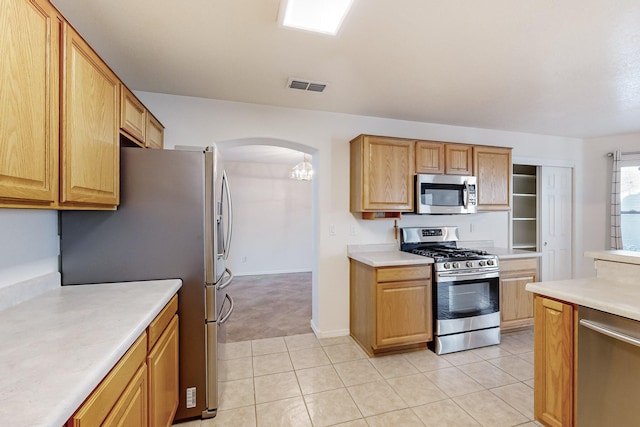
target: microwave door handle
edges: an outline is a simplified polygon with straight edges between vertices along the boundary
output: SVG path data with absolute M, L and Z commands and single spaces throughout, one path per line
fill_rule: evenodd
M 464 208 L 465 210 L 468 209 L 469 193 L 469 189 L 468 182 L 466 179 L 464 182 L 463 198 Z

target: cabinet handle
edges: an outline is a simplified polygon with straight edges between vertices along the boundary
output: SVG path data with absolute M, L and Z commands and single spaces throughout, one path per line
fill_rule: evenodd
M 640 348 L 640 340 L 622 333 L 609 329 L 595 322 L 590 321 L 588 320 L 582 319 L 578 322 L 583 326 L 594 331 L 610 337 L 620 341 L 622 341 Z

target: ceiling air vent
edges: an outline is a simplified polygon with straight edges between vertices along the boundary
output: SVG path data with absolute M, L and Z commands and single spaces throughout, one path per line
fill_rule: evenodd
M 322 92 L 327 88 L 327 84 L 323 83 L 313 82 L 309 82 L 302 79 L 290 78 L 287 83 L 287 87 L 292 89 L 296 89 L 315 92 Z

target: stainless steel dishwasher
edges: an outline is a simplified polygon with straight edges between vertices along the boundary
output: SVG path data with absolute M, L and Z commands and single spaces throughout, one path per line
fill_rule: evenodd
M 640 394 L 640 322 L 615 315 L 584 307 L 579 307 L 578 356 L 577 427 L 614 426 L 619 427 L 640 425 L 640 413 L 636 405 Z

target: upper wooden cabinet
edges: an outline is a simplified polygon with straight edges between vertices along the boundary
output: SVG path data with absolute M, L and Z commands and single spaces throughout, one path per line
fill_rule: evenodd
M 0 207 L 28 201 L 41 207 L 54 207 L 57 201 L 58 185 L 59 83 L 59 72 L 61 15 L 45 0 L 3 0 L 0 4 L 0 15 L 2 23 L 0 27 L 0 49 L 3 53 L 3 58 L 0 62 L 0 98 L 2 114 L 0 129 Z
M 78 207 L 83 205 L 113 207 L 119 203 L 119 127 L 120 83 L 117 77 L 71 26 L 65 23 L 64 31 L 62 115 L 61 164 L 61 204 Z
M 415 169 L 415 173 L 420 174 L 443 174 L 445 171 L 445 144 L 441 142 L 425 141 L 417 141 L 415 145 L 415 158 L 416 162 Z
M 120 129 L 122 134 L 135 144 L 147 148 L 163 149 L 163 137 L 164 127 L 145 107 L 139 99 L 124 85 L 122 85 L 120 107 Z
M 123 85 L 121 91 L 120 114 L 120 129 L 131 138 L 138 140 L 143 147 L 144 145 L 147 122 L 147 112 L 144 106 L 130 90 Z
M 466 175 L 468 176 L 473 175 L 473 145 L 457 144 L 445 144 L 445 174 L 454 175 Z
M 350 182 L 351 186 L 350 201 L 351 212 L 407 212 L 413 210 L 414 152 L 415 141 L 406 139 L 361 135 L 351 141 L 350 166 Z
M 477 193 L 478 202 L 477 209 L 480 211 L 502 211 L 511 209 L 511 179 L 512 169 L 511 148 L 479 146 L 475 146 L 473 152 L 474 173 L 477 177 Z
M 2 112 L 2 125 L 0 129 L 0 207 L 59 209 L 114 209 L 119 201 L 119 165 L 120 97 L 121 83 L 116 76 L 53 6 L 47 0 L 3 0 L 0 4 L 0 48 L 4 55 L 0 67 L 0 108 Z M 135 115 L 141 104 L 129 91 L 125 103 L 126 134 L 142 133 L 142 146 L 162 147 L 163 126 L 145 110 L 142 117 Z
M 163 143 L 164 127 L 148 110 L 147 112 L 145 144 L 145 148 L 162 149 L 163 147 Z

